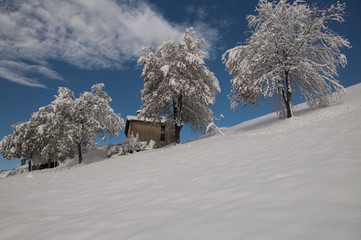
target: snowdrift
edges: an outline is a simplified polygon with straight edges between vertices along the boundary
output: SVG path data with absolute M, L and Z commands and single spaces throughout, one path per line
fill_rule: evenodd
M 309 111 L 304 104 L 296 107 L 296 114 L 294 118 L 283 120 L 272 114 L 223 130 L 224 135 L 211 136 L 172 147 L 147 151 L 123 157 L 119 157 L 76 167 L 25 173 L 0 180 L 0 239 L 183 239 L 241 239 L 254 240 L 305 239 L 352 240 L 361 239 L 361 125 L 361 84 L 349 88 L 343 103 L 336 103 L 330 107 Z

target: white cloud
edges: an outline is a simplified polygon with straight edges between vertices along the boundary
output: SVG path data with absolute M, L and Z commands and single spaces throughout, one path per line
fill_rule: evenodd
M 27 86 L 38 87 L 46 88 L 46 86 L 40 83 L 35 79 L 30 78 L 25 76 L 32 75 L 41 75 L 51 79 L 60 80 L 64 79 L 57 73 L 49 68 L 45 62 L 43 65 L 39 65 L 27 64 L 21 62 L 8 60 L 0 60 L 0 77 L 8 80 L 14 82 Z
M 14 1 L 8 0 L 0 9 L 0 53 L 1 57 L 0 66 L 0 77 L 21 84 L 31 86 L 44 87 L 38 81 L 27 77 L 30 72 L 36 72 L 50 78 L 59 80 L 63 78 L 53 71 L 47 61 L 54 59 L 64 61 L 83 69 L 99 69 L 110 68 L 121 69 L 125 62 L 136 60 L 142 53 L 141 46 L 157 46 L 167 39 L 180 40 L 184 33 L 185 26 L 170 23 L 147 4 L 141 1 L 125 1 L 117 2 L 113 0 L 44 0 Z M 199 24 L 200 28 L 194 27 L 199 34 L 206 33 L 203 37 L 209 42 L 206 34 L 210 35 L 211 42 L 215 40 L 214 36 L 206 24 Z
M 16 73 L 16 71 L 12 71 L 12 69 L 11 68 L 7 68 L 0 65 L 0 77 L 16 83 L 21 84 L 26 86 L 37 87 L 46 88 L 46 86 L 34 80 L 24 76 L 24 75 L 20 73 L 21 74 Z

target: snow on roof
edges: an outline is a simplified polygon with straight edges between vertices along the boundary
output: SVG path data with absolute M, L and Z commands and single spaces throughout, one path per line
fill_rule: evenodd
M 155 120 L 151 118 L 146 118 L 138 116 L 133 116 L 129 115 L 126 117 L 126 121 L 136 121 L 151 122 L 155 122 Z M 161 123 L 164 123 L 166 120 L 167 119 L 163 117 L 161 120 Z

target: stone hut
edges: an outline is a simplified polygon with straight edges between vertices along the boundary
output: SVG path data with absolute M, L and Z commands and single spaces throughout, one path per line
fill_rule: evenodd
M 155 147 L 158 148 L 168 145 L 175 142 L 175 138 L 173 134 L 174 130 L 171 126 L 167 125 L 165 119 L 160 122 L 155 122 L 150 119 L 134 116 L 127 116 L 126 121 L 125 134 L 128 138 L 132 133 L 134 136 L 138 135 L 140 141 L 145 141 L 149 144 L 150 140 L 152 140 L 156 143 Z

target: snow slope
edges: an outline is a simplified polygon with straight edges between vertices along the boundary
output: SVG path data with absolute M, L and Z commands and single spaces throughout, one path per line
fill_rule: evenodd
M 222 131 L 226 134 L 203 138 L 173 147 L 147 151 L 124 157 L 118 157 L 87 165 L 76 166 L 69 169 L 48 170 L 22 174 L 0 180 L 0 239 L 158 239 L 223 239 L 276 240 L 283 239 L 302 240 L 306 239 L 349 240 L 361 239 L 361 93 L 361 84 L 349 88 L 343 103 L 336 103 L 331 107 L 309 111 L 303 105 L 297 106 L 296 117 L 286 120 L 278 120 L 277 115 L 271 114 Z

